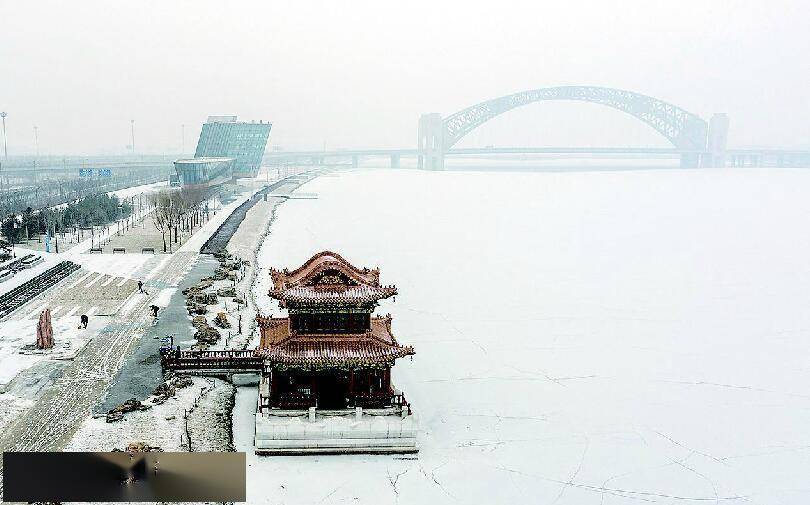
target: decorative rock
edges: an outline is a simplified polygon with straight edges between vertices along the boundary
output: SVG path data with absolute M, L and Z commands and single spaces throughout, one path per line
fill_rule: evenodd
M 214 319 L 214 324 L 220 328 L 229 328 L 232 326 L 229 322 L 225 313 L 220 311 Z
M 175 389 L 173 385 L 169 382 L 165 382 L 158 385 L 153 392 L 153 395 L 159 398 L 166 399 L 175 395 Z
M 236 295 L 236 291 L 234 287 L 224 287 L 226 288 L 221 288 L 217 290 L 217 295 L 220 297 L 235 297 Z
M 164 452 L 163 449 L 158 446 L 151 446 L 144 442 L 135 442 L 128 444 L 124 451 L 113 451 L 116 452 L 140 453 L 147 452 Z
M 46 308 L 41 314 L 37 326 L 37 338 L 36 345 L 37 349 L 48 349 L 53 348 L 54 344 L 52 323 L 51 322 L 51 314 L 50 309 Z
M 172 380 L 173 384 L 176 389 L 183 389 L 181 388 L 189 387 L 193 385 L 193 381 L 190 377 L 183 375 L 176 377 Z
M 141 402 L 134 398 L 131 398 L 108 412 L 106 416 L 106 420 L 108 423 L 113 422 L 120 421 L 125 413 L 137 410 L 147 410 L 148 407 L 144 406 Z
M 204 344 L 212 344 L 217 342 L 220 337 L 220 333 L 215 328 L 208 326 L 198 329 L 194 336 L 197 341 Z

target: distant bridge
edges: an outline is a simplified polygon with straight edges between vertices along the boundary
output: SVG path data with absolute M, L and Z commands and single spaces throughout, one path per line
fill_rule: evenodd
M 447 151 L 443 157 L 497 157 L 515 155 L 569 155 L 596 158 L 608 158 L 635 157 L 653 159 L 670 159 L 683 161 L 683 156 L 702 157 L 709 156 L 706 150 L 684 150 L 672 148 L 618 147 L 486 147 L 484 148 L 457 148 Z M 321 165 L 341 163 L 357 167 L 362 159 L 377 158 L 387 158 L 392 168 L 400 168 L 402 158 L 418 158 L 420 154 L 418 149 L 340 149 L 321 151 L 277 151 L 265 154 L 265 161 L 271 164 L 282 164 L 287 163 Z M 731 149 L 724 152 L 722 166 L 749 167 L 765 166 L 782 167 L 799 166 L 810 167 L 810 150 L 762 149 Z
M 621 89 L 590 86 L 558 86 L 525 91 L 500 97 L 475 104 L 444 118 L 439 113 L 423 114 L 418 122 L 418 141 L 416 149 L 365 149 L 300 152 L 294 153 L 275 152 L 265 155 L 273 161 L 310 159 L 311 163 L 323 163 L 327 159 L 351 158 L 353 166 L 357 166 L 362 157 L 389 156 L 392 167 L 398 167 L 402 156 L 416 156 L 418 168 L 442 170 L 446 156 L 459 155 L 558 154 L 579 154 L 589 156 L 643 156 L 680 158 L 681 167 L 716 166 L 759 166 L 763 165 L 784 166 L 810 165 L 810 150 L 750 149 L 727 149 L 728 117 L 724 114 L 715 114 L 709 122 L 682 108 L 656 98 Z M 672 144 L 671 148 L 588 147 L 531 148 L 527 147 L 503 148 L 452 148 L 456 143 L 476 128 L 498 115 L 532 103 L 552 100 L 578 101 L 601 104 L 631 115 L 654 129 Z

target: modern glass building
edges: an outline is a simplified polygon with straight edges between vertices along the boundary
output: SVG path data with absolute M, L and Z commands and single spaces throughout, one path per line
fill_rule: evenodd
M 233 177 L 255 177 L 259 170 L 271 129 L 271 123 L 263 122 L 238 122 L 236 116 L 209 116 L 208 120 L 203 126 L 196 149 L 195 158 L 210 157 L 224 157 L 233 158 Z
M 204 188 L 219 185 L 232 179 L 233 175 L 233 167 L 234 159 L 226 157 L 200 157 L 202 158 L 182 159 L 174 162 L 175 169 L 181 185 L 185 187 Z

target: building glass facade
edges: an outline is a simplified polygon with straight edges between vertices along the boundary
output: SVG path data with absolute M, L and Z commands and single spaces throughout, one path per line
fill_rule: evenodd
M 178 160 L 174 162 L 175 169 L 181 185 L 185 187 L 208 187 L 217 185 L 229 181 L 233 176 L 233 159 L 222 157 L 204 157 L 198 158 Z
M 255 177 L 261 165 L 272 124 L 264 122 L 238 122 L 235 116 L 211 116 L 203 126 L 195 153 L 195 158 L 208 157 L 224 157 L 233 158 L 233 177 Z

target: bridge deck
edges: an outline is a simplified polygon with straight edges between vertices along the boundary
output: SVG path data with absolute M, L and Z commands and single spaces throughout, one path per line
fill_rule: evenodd
M 207 374 L 212 374 L 216 375 L 249 371 L 258 371 L 262 369 L 263 359 L 255 354 L 253 350 L 208 350 L 204 351 L 192 350 L 183 351 L 164 348 L 161 352 L 161 363 L 164 369 L 194 373 Z

